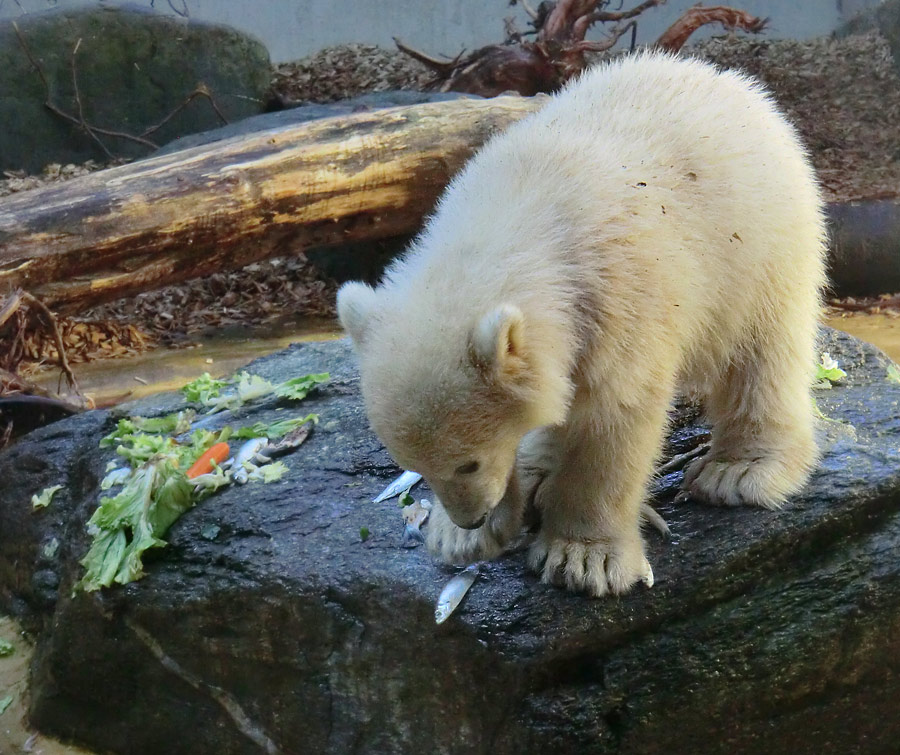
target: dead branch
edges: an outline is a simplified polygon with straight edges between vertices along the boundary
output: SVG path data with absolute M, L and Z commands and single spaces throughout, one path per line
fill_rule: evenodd
M 166 116 L 157 124 L 146 129 L 140 136 L 144 138 L 156 132 L 189 105 L 193 101 L 200 96 L 206 98 L 223 125 L 229 123 L 228 119 L 224 116 L 206 85 L 201 83 L 197 87 L 194 91 L 189 94 L 185 100 Z
M 440 74 L 449 74 L 458 65 L 466 50 L 462 50 L 453 60 L 439 60 L 405 44 L 398 37 L 393 37 L 393 40 L 398 49 L 414 59 Z
M 112 130 L 94 126 L 88 126 L 83 119 L 75 116 L 63 110 L 52 101 L 51 90 L 42 68 L 31 52 L 16 22 L 14 20 L 12 24 L 18 40 L 23 51 L 39 76 L 44 86 L 45 92 L 44 106 L 52 113 L 89 133 L 100 134 L 132 141 L 141 144 L 154 150 L 159 148 L 158 144 L 138 136 L 119 131 Z M 108 150 L 103 146 L 104 151 L 109 154 Z M 73 54 L 73 67 L 74 65 L 74 52 Z
M 616 45 L 620 38 L 630 30 L 632 33 L 632 40 L 631 47 L 633 50 L 634 44 L 634 39 L 637 26 L 636 22 L 632 20 L 625 24 L 613 28 L 609 33 L 606 39 L 597 41 L 582 40 L 574 45 L 575 49 L 580 52 L 604 52 L 610 49 Z
M 582 15 L 572 23 L 572 38 L 576 40 L 583 40 L 590 27 L 597 23 L 619 22 L 633 19 L 640 15 L 650 8 L 665 4 L 666 0 L 646 0 L 634 8 L 627 11 L 608 12 L 604 11 L 595 11 Z
M 0 368 L 0 396 L 8 396 L 12 394 L 23 394 L 52 400 L 75 411 L 82 411 L 87 408 L 93 408 L 92 402 L 80 395 L 74 401 L 69 397 L 64 397 L 52 392 L 33 382 L 16 374 Z
M 398 42 L 399 49 L 429 67 L 437 75 L 429 87 L 441 91 L 459 91 L 490 97 L 506 91 L 514 91 L 526 96 L 539 92 L 553 92 L 587 66 L 586 53 L 608 52 L 630 30 L 634 49 L 637 18 L 646 11 L 665 4 L 666 0 L 644 0 L 627 9 L 606 10 L 609 0 L 557 0 L 557 2 L 543 2 L 535 9 L 522 2 L 536 32 L 535 41 L 527 41 L 506 21 L 506 43 L 484 47 L 463 58 L 461 54 L 452 61 L 438 60 Z M 708 8 L 692 7 L 654 45 L 664 50 L 677 51 L 694 30 L 708 23 L 720 23 L 731 29 L 741 29 L 755 33 L 763 30 L 766 21 L 726 6 L 716 6 Z M 613 25 L 601 40 L 586 40 L 587 32 L 597 23 Z
M 60 368 L 67 381 L 68 385 L 76 394 L 80 395 L 76 378 L 68 362 L 65 348 L 55 315 L 39 300 L 27 292 L 19 290 L 19 293 L 23 301 L 35 309 L 39 311 L 50 328 L 57 347 L 57 361 Z
M 0 310 L 0 328 L 13 316 L 20 307 L 22 300 L 22 290 L 16 290 L 6 298 L 6 300 Z
M 528 4 L 527 0 L 520 0 L 520 3 L 527 14 L 532 20 L 537 20 L 539 17 L 539 13 Z
M 674 52 L 679 51 L 684 45 L 693 32 L 705 25 L 716 23 L 722 24 L 729 32 L 738 29 L 750 33 L 761 33 L 767 25 L 769 19 L 756 17 L 746 12 L 725 6 L 714 6 L 708 7 L 694 6 L 686 11 L 682 16 L 659 37 L 654 46 L 659 49 Z
M 173 283 L 240 267 L 269 257 L 297 253 L 306 249 L 413 234 L 452 175 L 490 135 L 540 107 L 540 101 L 517 97 L 489 100 L 465 98 L 331 118 L 227 140 L 126 165 L 4 198 L 0 210 L 0 290 L 25 289 L 60 315 L 72 314 L 99 303 Z
M 74 94 L 78 113 L 78 120 L 82 128 L 101 149 L 106 155 L 108 159 L 113 159 L 113 155 L 87 122 L 84 117 L 83 108 L 78 83 L 76 59 L 77 53 L 83 40 L 79 38 L 74 47 L 71 56 L 71 70 Z

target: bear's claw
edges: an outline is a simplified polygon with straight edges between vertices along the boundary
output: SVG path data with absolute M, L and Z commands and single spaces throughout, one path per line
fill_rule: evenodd
M 650 588 L 654 582 L 653 571 L 640 546 L 623 549 L 614 549 L 605 544 L 583 542 L 558 538 L 548 539 L 540 535 L 529 550 L 529 566 L 541 575 L 541 581 L 550 584 L 564 585 L 572 592 L 585 592 L 594 598 L 610 594 L 622 594 L 630 590 L 635 583 L 641 582 Z

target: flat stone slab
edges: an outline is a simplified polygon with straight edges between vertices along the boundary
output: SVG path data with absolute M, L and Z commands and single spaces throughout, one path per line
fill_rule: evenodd
M 84 532 L 109 455 L 96 446 L 115 421 L 110 412 L 91 412 L 35 431 L 0 456 L 0 608 L 17 613 L 38 634 L 31 689 L 31 716 L 37 728 L 100 750 L 125 753 L 563 753 L 764 752 L 769 753 L 886 752 L 895 749 L 900 730 L 900 388 L 887 378 L 888 359 L 874 348 L 830 330 L 822 343 L 848 373 L 846 384 L 819 393 L 824 456 L 807 490 L 778 512 L 672 503 L 680 472 L 662 479 L 657 506 L 674 531 L 671 540 L 647 534 L 657 584 L 619 599 L 591 600 L 542 585 L 526 569 L 522 552 L 485 565 L 462 607 L 443 626 L 434 625 L 434 600 L 455 570 L 435 565 L 423 548 L 401 548 L 402 521 L 395 502 L 370 503 L 398 470 L 366 425 L 353 358 L 345 341 L 297 346 L 252 364 L 251 370 L 273 380 L 329 370 L 332 382 L 304 403 L 322 419 L 307 443 L 285 460 L 291 470 L 280 483 L 224 489 L 183 516 L 168 533 L 169 546 L 144 559 L 149 574 L 138 583 L 90 594 L 71 594 L 89 538 Z M 179 395 L 165 394 L 130 405 L 130 413 L 159 414 L 181 406 Z M 672 447 L 688 444 L 702 432 L 687 413 L 676 419 Z M 53 483 L 66 485 L 46 510 L 31 512 L 30 495 Z M 268 403 L 246 415 L 247 422 L 274 419 L 278 406 Z

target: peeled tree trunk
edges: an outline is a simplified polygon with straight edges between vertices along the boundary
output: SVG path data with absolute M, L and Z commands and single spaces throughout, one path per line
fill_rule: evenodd
M 71 314 L 96 304 L 258 261 L 312 248 L 414 233 L 454 173 L 489 136 L 539 108 L 544 99 L 505 96 L 487 100 L 465 99 L 403 107 L 328 119 L 256 133 L 132 163 L 0 200 L 0 292 L 23 288 L 58 312 Z

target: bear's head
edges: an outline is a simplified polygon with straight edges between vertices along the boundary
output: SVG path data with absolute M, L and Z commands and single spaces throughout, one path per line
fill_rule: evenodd
M 347 283 L 338 292 L 338 312 L 342 325 L 352 338 L 360 363 L 362 390 L 371 426 L 400 466 L 423 475 L 457 526 L 475 529 L 502 499 L 515 466 L 517 448 L 524 434 L 538 427 L 562 421 L 569 394 L 556 401 L 542 379 L 545 371 L 534 360 L 536 349 L 529 346 L 526 316 L 514 305 L 499 305 L 482 314 L 457 316 L 410 310 L 393 293 L 358 283 Z

